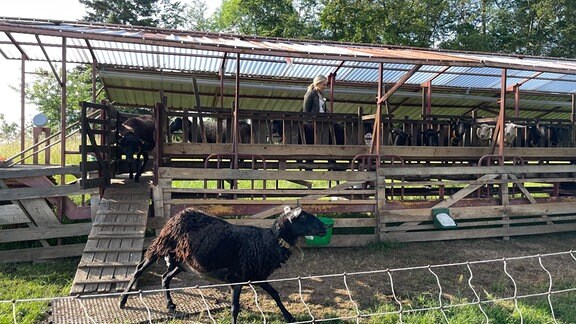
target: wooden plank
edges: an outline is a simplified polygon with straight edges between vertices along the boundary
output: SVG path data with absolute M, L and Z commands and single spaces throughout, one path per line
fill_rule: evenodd
M 296 195 L 304 196 L 312 194 L 319 196 L 320 198 L 331 195 L 336 196 L 361 195 L 374 195 L 376 191 L 371 189 L 361 190 L 337 189 L 332 188 L 324 189 L 254 189 L 226 189 L 224 193 L 229 194 L 253 195 L 258 196 L 298 196 Z M 172 190 L 166 188 L 164 192 L 177 193 L 191 193 L 200 195 L 203 194 L 210 194 L 214 195 L 223 193 L 223 189 L 202 189 L 190 188 L 184 189 L 180 188 L 176 188 Z M 306 199 L 311 199 L 310 197 L 306 197 Z
M 65 245 L 36 248 L 20 249 L 16 250 L 0 251 L 0 263 L 26 262 L 48 260 L 60 258 L 75 257 L 82 255 L 82 252 L 85 244 L 73 244 L 69 245 Z
M 366 148 L 362 145 L 345 145 L 339 146 L 313 145 L 307 145 L 239 144 L 238 148 L 240 154 L 254 154 L 263 156 L 267 159 L 276 158 L 282 158 L 289 159 L 295 156 L 310 157 L 317 157 L 324 160 L 328 156 L 352 158 L 357 155 L 366 153 Z M 385 154 L 401 156 L 406 159 L 449 161 L 461 161 L 476 160 L 485 155 L 492 153 L 489 147 L 445 147 L 439 146 L 435 147 L 419 146 L 392 146 L 382 145 L 379 150 Z M 216 151 L 223 153 L 232 153 L 232 144 L 182 143 L 166 143 L 163 152 L 166 157 L 177 156 L 205 156 Z M 504 156 L 521 156 L 525 159 L 540 159 L 544 158 L 570 160 L 576 155 L 576 148 L 570 147 L 554 148 L 508 147 L 504 149 Z
M 341 184 L 324 191 L 326 193 L 320 193 L 315 191 L 313 195 L 309 195 L 309 189 L 298 191 L 300 194 L 305 195 L 301 200 L 301 201 L 309 199 L 319 199 L 333 193 L 332 190 L 336 190 L 337 191 L 341 189 L 350 188 L 364 182 L 351 181 Z M 250 218 L 255 219 L 260 219 L 267 218 L 271 216 L 279 214 L 283 212 L 285 206 L 277 206 L 250 216 Z M 253 190 L 253 194 L 266 195 L 268 191 L 276 194 L 280 191 L 281 194 L 283 190 Z M 246 194 L 246 190 L 242 190 L 242 192 L 239 191 L 238 193 Z M 293 207 L 296 205 L 294 203 L 287 205 Z M 225 192 L 230 193 L 230 191 L 228 190 Z
M 137 266 L 139 262 L 133 261 L 124 261 L 122 262 L 90 262 L 84 263 L 86 262 L 80 262 L 78 265 L 79 268 L 86 267 L 115 267 L 119 266 L 124 267 L 133 267 Z
M 28 228 L 10 229 L 0 230 L 0 243 L 19 242 L 24 240 L 43 240 L 48 239 L 70 237 L 87 235 L 90 231 L 91 225 L 90 223 L 76 223 L 74 224 L 70 224 L 62 225 L 62 224 Z
M 123 211 L 115 210 L 98 210 L 96 215 L 142 215 L 147 216 L 148 212 L 147 211 L 137 210 L 127 210 Z
M 24 224 L 30 222 L 30 221 L 22 209 L 18 205 L 14 204 L 9 204 L 7 205 L 0 205 L 0 226 L 5 225 L 20 224 Z
M 76 182 L 76 184 L 48 187 L 28 187 L 20 188 L 0 189 L 0 200 L 13 200 L 34 199 L 66 196 L 76 194 L 93 194 L 96 192 L 94 188 L 88 189 L 82 189 Z
M 476 181 L 476 179 L 460 180 L 445 179 L 443 180 L 435 181 L 425 180 L 414 180 L 400 181 L 396 180 L 393 182 L 388 182 L 386 185 L 389 187 L 414 186 L 437 186 L 435 187 L 443 186 L 464 185 L 468 184 L 472 181 Z M 550 174 L 550 177 L 526 177 L 518 179 L 509 179 L 505 181 L 501 179 L 496 179 L 484 182 L 484 184 L 501 184 L 505 183 L 522 184 L 528 182 L 539 183 L 562 182 L 576 182 L 576 179 L 571 177 L 555 177 L 554 174 Z
M 357 172 L 335 171 L 302 171 L 298 172 L 278 170 L 249 170 L 227 169 L 205 169 L 183 168 L 175 168 L 163 167 L 159 169 L 159 177 L 171 179 L 222 180 L 232 179 L 245 180 L 323 180 L 346 181 L 376 181 L 376 172 Z M 576 172 L 576 167 L 573 168 Z
M 482 181 L 487 180 L 492 180 L 500 175 L 494 174 L 488 174 L 482 176 L 474 183 L 460 190 L 434 206 L 433 208 L 447 208 L 449 207 L 471 194 L 478 189 L 483 186 Z
M 125 234 L 121 232 L 116 233 L 103 234 L 99 233 L 92 235 L 88 236 L 89 241 L 90 240 L 105 239 L 135 239 L 143 237 L 144 233 L 127 233 Z
M 43 166 L 21 165 L 15 165 L 9 168 L 0 168 L 0 179 L 9 179 L 22 178 L 44 176 L 50 176 L 64 174 L 80 174 L 81 170 L 80 170 L 79 166 L 75 165 L 60 167 L 61 166 Z
M 137 226 L 143 224 L 140 222 L 125 222 L 121 224 L 119 224 L 116 222 L 108 222 L 100 221 L 96 221 L 91 225 L 94 227 L 112 227 L 120 225 L 125 226 Z
M 446 167 L 437 167 L 439 166 L 429 167 L 420 165 L 407 167 L 402 167 L 380 168 L 377 175 L 386 177 L 395 176 L 404 176 L 408 175 L 419 176 L 434 176 L 459 175 L 502 174 L 519 174 L 542 173 L 572 173 L 576 172 L 576 165 L 568 165 L 523 165 L 485 166 L 468 166 Z
M 519 189 L 529 201 L 530 203 L 535 204 L 537 203 L 533 196 L 532 196 L 526 188 L 523 183 L 516 182 L 516 185 Z M 513 180 L 519 181 L 518 177 L 516 175 L 512 174 L 509 174 L 510 178 Z
M 485 229 L 480 230 L 476 229 L 462 230 L 429 231 L 417 232 L 393 233 L 380 233 L 380 239 L 402 242 L 436 241 L 443 240 L 466 239 L 472 239 L 498 237 L 511 236 L 531 235 L 553 233 L 576 231 L 576 224 L 560 224 L 558 225 L 540 225 L 517 227 Z
M 490 226 L 518 225 L 531 226 L 535 224 L 543 224 L 541 223 L 551 224 L 555 221 L 564 222 L 576 220 L 576 216 L 558 216 L 556 217 L 536 217 L 528 218 L 506 219 L 500 218 L 500 219 L 476 221 L 471 221 L 458 223 L 458 229 L 469 228 L 474 228 Z M 420 230 L 434 230 L 438 229 L 432 224 L 422 224 L 418 222 L 408 222 L 400 226 L 388 226 L 383 232 L 396 232 L 400 231 L 403 232 Z
M 285 206 L 289 206 L 293 207 L 296 205 L 294 204 L 290 205 L 288 205 L 276 206 L 272 208 L 268 209 L 256 214 L 250 216 L 251 219 L 263 219 L 283 212 L 285 207 Z
M 458 219 L 491 218 L 500 217 L 505 212 L 510 217 L 534 216 L 547 215 L 572 214 L 576 212 L 576 202 L 557 202 L 553 203 L 546 203 L 500 206 L 482 206 L 460 207 L 451 207 L 450 211 L 453 218 Z M 428 221 L 432 220 L 431 212 L 431 208 L 415 208 L 413 209 L 408 209 L 386 210 L 382 212 L 381 222 L 394 222 L 417 221 Z
M 85 286 L 91 285 L 95 285 L 106 284 L 124 282 L 129 282 L 130 280 L 131 279 L 121 278 L 106 278 L 98 279 L 92 278 L 94 279 L 84 280 L 79 280 L 75 282 L 76 284 L 81 285 L 87 285 Z
M 37 226 L 43 226 L 60 224 L 60 222 L 48 204 L 46 200 L 42 198 L 43 199 L 30 199 L 20 200 L 21 205 L 27 214 Z
M 366 227 L 377 227 L 377 221 L 378 222 L 376 218 L 333 218 L 334 222 L 334 228 Z M 265 228 L 269 228 L 274 224 L 275 219 L 262 219 L 245 218 L 241 219 L 226 219 L 226 221 L 232 224 L 241 225 L 247 225 L 260 227 Z M 160 217 L 155 217 L 149 219 L 147 223 L 147 227 L 153 229 L 162 228 L 167 220 L 166 218 Z
M 227 200 L 219 199 L 221 200 L 207 199 L 167 199 L 166 202 L 175 205 L 252 205 L 295 205 L 293 204 L 307 205 L 375 205 L 377 201 L 364 199 L 362 200 L 312 200 L 301 198 L 302 199 L 270 200 Z
M 342 189 L 348 189 L 352 188 L 357 185 L 360 185 L 366 182 L 363 181 L 348 181 L 342 184 L 338 185 L 325 190 L 329 192 L 333 190 L 338 191 Z M 325 193 L 317 192 L 312 193 L 314 194 L 301 198 L 304 199 L 319 199 L 325 197 L 332 193 L 323 194 Z M 370 193 L 375 193 L 373 189 Z

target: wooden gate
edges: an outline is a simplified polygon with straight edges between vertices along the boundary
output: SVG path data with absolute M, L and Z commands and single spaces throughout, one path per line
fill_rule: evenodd
M 81 174 L 81 184 L 82 188 L 104 187 L 110 184 L 111 177 L 116 173 L 116 160 L 119 156 L 115 144 L 118 139 L 118 130 L 122 121 L 119 113 L 112 106 L 87 102 L 81 102 L 81 146 L 80 150 L 82 159 L 80 164 Z

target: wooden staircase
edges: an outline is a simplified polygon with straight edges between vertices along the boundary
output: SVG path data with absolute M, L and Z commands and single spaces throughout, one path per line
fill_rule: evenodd
M 106 189 L 93 222 L 92 228 L 74 279 L 70 294 L 80 294 L 112 292 L 123 290 L 132 277 L 137 264 L 141 261 L 146 227 L 150 204 L 150 184 L 143 176 L 140 183 L 135 183 L 131 180 L 116 182 Z

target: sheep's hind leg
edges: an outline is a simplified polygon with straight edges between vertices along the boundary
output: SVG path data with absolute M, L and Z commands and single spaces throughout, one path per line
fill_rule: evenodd
M 296 322 L 296 320 L 293 316 L 285 307 L 280 299 L 280 297 L 276 289 L 272 287 L 269 283 L 259 283 L 258 286 L 259 286 L 267 292 L 274 300 L 282 313 L 282 314 L 287 322 Z
M 239 305 L 239 300 L 242 288 L 242 285 L 236 285 L 230 287 L 232 291 L 232 299 L 231 308 L 232 320 L 232 324 L 236 324 L 239 311 L 240 303 Z
M 157 259 L 157 257 L 151 257 L 153 258 L 143 260 L 137 265 L 136 270 L 132 279 L 128 284 L 121 296 L 121 299 L 119 305 L 120 308 L 124 308 L 126 303 L 129 296 L 128 292 L 132 289 L 133 286 L 145 270 L 155 263 Z
M 171 279 L 178 274 L 184 270 L 180 266 L 173 262 L 170 262 L 167 270 L 162 276 L 162 286 L 164 290 L 165 297 L 167 305 L 167 308 L 172 312 L 176 310 L 176 306 L 173 302 L 169 289 Z

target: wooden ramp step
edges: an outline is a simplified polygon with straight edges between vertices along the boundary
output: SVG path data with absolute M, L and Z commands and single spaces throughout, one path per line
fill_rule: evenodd
M 150 209 L 150 184 L 146 181 L 136 184 L 126 179 L 126 183 L 114 183 L 105 192 L 100 203 L 80 262 L 74 280 L 70 294 L 82 294 L 112 292 L 123 290 L 131 279 L 137 264 L 141 261 L 149 207 Z

